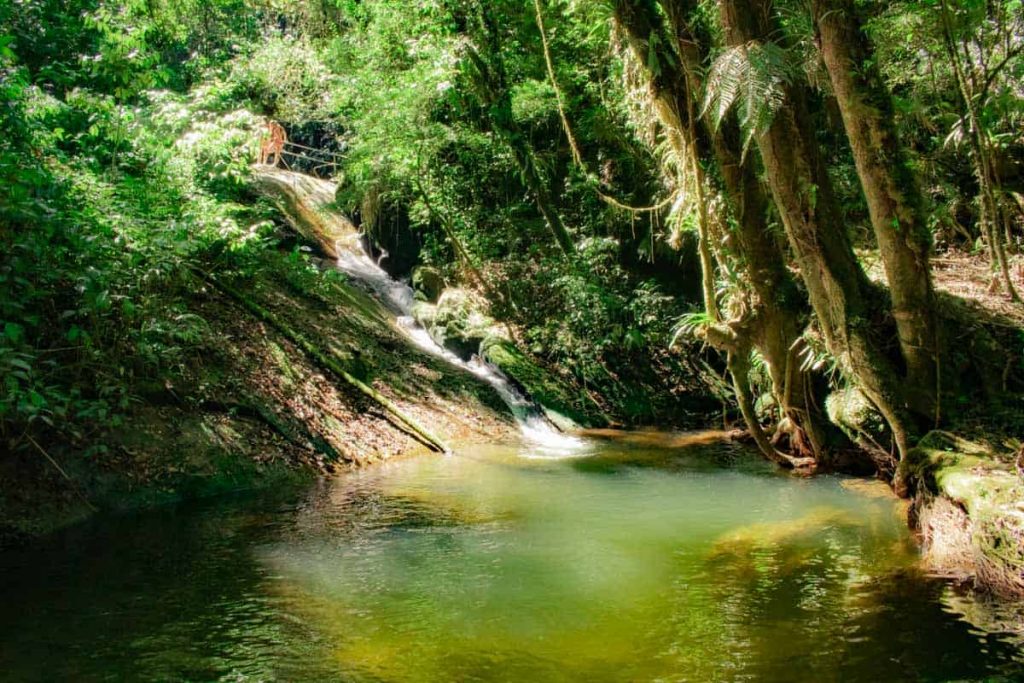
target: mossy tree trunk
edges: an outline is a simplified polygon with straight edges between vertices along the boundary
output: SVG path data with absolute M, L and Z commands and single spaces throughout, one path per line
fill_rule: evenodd
M 649 60 L 653 50 L 658 66 L 657 71 L 647 69 L 651 99 L 659 120 L 674 140 L 691 139 L 692 153 L 718 171 L 721 189 L 738 227 L 729 242 L 742 265 L 749 285 L 750 313 L 744 320 L 731 321 L 707 332 L 707 341 L 725 354 L 742 414 L 762 453 L 777 461 L 780 455 L 764 434 L 754 412 L 749 382 L 749 354 L 752 343 L 765 359 L 770 373 L 774 395 L 783 413 L 796 428 L 810 433 L 800 443 L 813 445 L 811 449 L 797 453 L 825 460 L 826 422 L 805 395 L 811 380 L 799 367 L 790 367 L 796 360 L 790 350 L 800 337 L 803 300 L 785 267 L 782 249 L 766 223 L 768 202 L 752 161 L 741 159 L 739 131 L 734 120 L 728 120 L 716 131 L 695 118 L 693 105 L 701 90 L 700 74 L 711 42 L 695 35 L 688 22 L 697 4 L 691 0 L 661 0 L 675 37 L 671 39 L 653 0 L 618 0 L 615 9 L 617 18 L 637 59 L 650 67 Z M 716 305 L 705 281 L 705 297 L 709 315 L 715 312 Z M 711 255 L 701 254 L 707 282 Z
M 906 395 L 916 413 L 927 414 L 936 412 L 939 349 L 937 316 L 929 263 L 931 241 L 922 204 L 922 194 L 896 131 L 891 96 L 882 79 L 857 6 L 852 0 L 816 0 L 813 7 L 821 52 L 839 107 L 865 197 L 889 288 L 901 355 L 906 367 Z
M 886 311 L 881 293 L 868 280 L 853 252 L 810 121 L 803 88 L 794 84 L 785 87 L 785 101 L 768 128 L 755 136 L 765 167 L 768 181 L 808 295 L 829 350 L 890 423 L 901 458 L 909 448 L 912 420 L 903 389 L 901 375 L 886 355 L 884 345 Z M 770 0 L 720 0 L 720 10 L 727 44 L 741 49 L 755 41 L 765 43 L 779 33 Z

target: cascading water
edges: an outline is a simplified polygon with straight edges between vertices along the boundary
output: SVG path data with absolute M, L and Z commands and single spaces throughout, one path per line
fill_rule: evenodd
M 357 234 L 336 243 L 337 268 L 373 291 L 395 314 L 398 327 L 421 349 L 477 376 L 492 386 L 508 406 L 519 426 L 524 438 L 532 447 L 527 457 L 555 457 L 577 452 L 586 445 L 582 439 L 562 433 L 545 416 L 541 408 L 528 398 L 497 368 L 478 355 L 466 362 L 436 342 L 413 316 L 414 292 L 408 285 L 393 278 L 368 255 Z

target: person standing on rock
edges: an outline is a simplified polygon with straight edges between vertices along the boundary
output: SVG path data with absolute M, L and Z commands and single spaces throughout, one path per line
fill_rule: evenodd
M 279 160 L 281 160 L 284 147 L 287 141 L 286 133 L 283 127 L 278 123 L 274 121 L 267 121 L 265 133 L 261 139 L 259 163 L 273 166 L 277 166 Z

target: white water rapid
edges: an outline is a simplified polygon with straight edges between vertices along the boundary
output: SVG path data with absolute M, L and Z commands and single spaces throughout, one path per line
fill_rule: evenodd
M 585 440 L 562 433 L 546 418 L 542 409 L 529 399 L 496 367 L 477 355 L 467 362 L 437 343 L 413 316 L 414 292 L 410 286 L 393 278 L 376 263 L 364 249 L 360 236 L 352 235 L 336 242 L 337 268 L 372 291 L 395 313 L 398 327 L 421 349 L 473 374 L 491 385 L 507 404 L 518 424 L 525 440 L 530 447 L 523 455 L 527 457 L 564 457 L 576 454 L 586 446 Z

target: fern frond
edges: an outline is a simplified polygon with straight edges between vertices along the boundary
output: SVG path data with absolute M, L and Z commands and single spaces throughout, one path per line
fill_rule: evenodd
M 747 45 L 738 45 L 727 49 L 719 55 L 712 65 L 707 76 L 705 97 L 701 116 L 711 114 L 713 123 L 717 127 L 736 103 L 739 96 L 741 85 L 745 79 L 748 69 Z
M 717 128 L 730 111 L 736 108 L 740 124 L 746 133 L 743 150 L 744 156 L 753 137 L 765 131 L 771 124 L 775 116 L 785 103 L 786 88 L 796 80 L 800 69 L 786 49 L 773 42 L 751 42 L 727 48 L 713 63 L 707 78 L 702 115 L 711 114 L 713 125 Z

